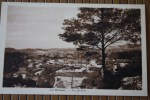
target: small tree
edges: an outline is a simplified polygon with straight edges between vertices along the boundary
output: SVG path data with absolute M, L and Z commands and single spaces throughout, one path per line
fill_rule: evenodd
M 106 49 L 111 46 L 123 41 L 128 41 L 128 43 L 133 44 L 140 45 L 140 35 L 141 31 L 140 16 L 140 10 L 138 9 L 127 9 L 109 8 L 79 8 L 79 12 L 80 11 L 77 16 L 77 18 L 67 19 L 65 19 L 63 24 L 64 26 L 63 28 L 65 33 L 59 34 L 59 36 L 62 40 L 67 42 L 71 42 L 75 45 L 79 47 L 84 47 L 84 50 L 95 50 L 95 49 L 100 51 L 102 56 L 102 63 L 103 67 L 102 67 L 104 71 L 107 70 L 106 63 L 105 65 L 106 53 Z

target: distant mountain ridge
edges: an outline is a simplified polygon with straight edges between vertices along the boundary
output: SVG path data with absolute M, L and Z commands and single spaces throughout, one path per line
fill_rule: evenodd
M 60 51 L 64 51 L 62 52 L 67 51 L 76 51 L 76 48 L 52 48 L 48 49 L 34 48 L 29 48 L 21 49 L 9 48 L 5 48 L 5 52 L 18 52 L 27 53 L 32 54 L 30 53 L 44 52 L 53 52 L 56 51 L 54 52 Z M 141 47 L 138 47 L 130 48 L 126 45 L 122 46 L 118 47 L 120 46 L 110 48 L 105 51 L 109 52 L 113 52 L 116 51 L 114 52 L 123 51 L 130 51 L 137 50 L 141 50 Z
M 35 48 L 37 49 L 32 48 L 34 49 L 30 48 L 22 49 L 8 48 L 5 48 L 5 52 L 17 52 L 30 53 L 34 53 L 38 51 L 44 51 L 42 52 L 53 51 L 76 51 L 76 48 L 57 48 L 45 49 Z

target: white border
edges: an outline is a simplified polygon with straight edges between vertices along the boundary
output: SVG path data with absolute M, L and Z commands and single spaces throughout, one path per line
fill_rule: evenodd
M 2 5 L 1 19 L 1 23 L 0 42 L 0 82 L 0 94 L 48 94 L 67 95 L 106 95 L 125 96 L 147 96 L 147 62 L 146 43 L 146 33 L 145 16 L 145 5 L 141 4 L 140 5 L 138 4 L 70 4 L 62 3 L 64 4 L 52 3 L 22 3 L 16 2 L 18 3 L 10 2 L 3 2 Z M 12 6 L 29 7 L 64 7 L 68 8 L 73 7 L 90 7 L 109 8 L 136 8 L 141 9 L 141 28 L 142 46 L 142 86 L 142 90 L 121 90 L 95 89 L 64 89 L 46 88 L 4 88 L 2 87 L 3 69 L 4 53 L 6 33 L 7 14 L 7 10 L 8 6 Z

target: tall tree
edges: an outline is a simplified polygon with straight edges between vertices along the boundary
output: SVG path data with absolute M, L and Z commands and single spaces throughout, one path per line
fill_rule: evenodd
M 58 35 L 64 41 L 68 42 L 72 42 L 76 46 L 84 48 L 84 50 L 94 50 L 96 49 L 100 51 L 102 56 L 102 63 L 103 67 L 102 67 L 104 71 L 107 70 L 106 63 L 105 65 L 106 55 L 106 49 L 111 46 L 113 45 L 117 45 L 120 41 L 120 43 L 123 41 L 128 41 L 128 43 L 137 44 L 135 45 L 139 44 L 140 45 L 141 24 L 140 13 L 140 9 L 128 9 L 110 8 L 79 8 L 79 12 L 80 11 L 77 15 L 77 18 L 67 19 L 65 19 L 63 25 L 64 25 L 63 30 L 64 28 L 64 33 Z

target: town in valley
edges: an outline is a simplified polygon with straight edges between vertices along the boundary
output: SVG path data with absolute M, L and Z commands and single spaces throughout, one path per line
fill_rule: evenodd
M 102 79 L 103 75 L 102 64 L 101 65 L 100 53 L 93 53 L 81 51 L 74 48 L 48 49 L 22 49 L 6 48 L 5 51 L 4 73 L 3 80 L 3 86 L 6 87 L 22 87 L 45 88 L 64 88 L 71 89 L 69 88 L 83 89 L 81 88 L 88 89 L 102 89 L 104 88 L 104 84 Z M 107 55 L 106 64 L 108 66 L 110 72 L 111 72 L 115 75 L 122 76 L 123 72 L 128 73 L 125 75 L 127 76 L 118 81 L 121 82 L 115 89 L 128 89 L 132 87 L 134 88 L 132 89 L 142 89 L 142 79 L 140 74 L 141 68 L 137 66 L 136 67 L 132 66 L 132 67 L 128 65 L 132 64 L 137 58 L 137 57 L 141 55 L 139 48 L 129 48 L 125 51 L 123 46 L 120 46 L 118 51 L 118 48 L 110 49 L 108 54 Z M 134 56 L 136 58 L 130 58 Z M 123 56 L 125 57 L 127 58 L 123 58 Z M 134 85 L 135 87 L 132 86 Z

